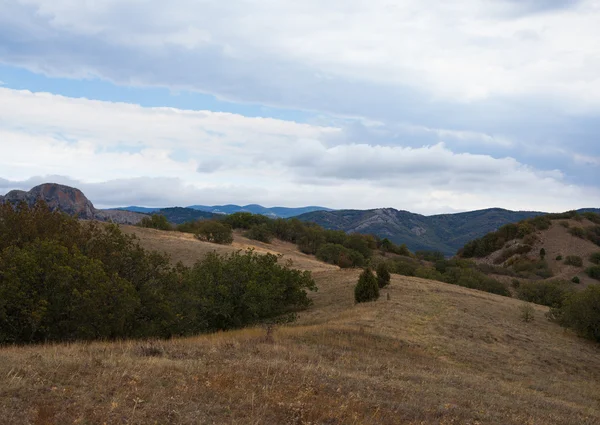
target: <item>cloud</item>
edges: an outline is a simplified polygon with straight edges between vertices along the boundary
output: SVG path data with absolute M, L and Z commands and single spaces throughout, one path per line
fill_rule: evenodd
M 29 188 L 46 180 L 80 187 L 97 206 L 108 207 L 135 204 L 153 206 L 232 203 L 294 206 L 316 204 L 337 208 L 371 208 L 387 206 L 427 213 L 501 206 L 506 208 L 557 211 L 600 204 L 600 194 L 597 188 L 571 185 L 561 171 L 536 169 L 510 157 L 455 152 L 448 145 L 438 142 L 422 146 L 406 146 L 375 144 L 370 141 L 343 142 L 340 135 L 349 134 L 343 127 L 305 124 L 269 118 L 250 118 L 235 114 L 167 108 L 147 108 L 130 104 L 96 101 L 0 88 L 0 178 L 0 189 Z

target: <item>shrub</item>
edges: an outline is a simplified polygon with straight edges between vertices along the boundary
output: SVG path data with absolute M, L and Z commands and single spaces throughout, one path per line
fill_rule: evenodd
M 575 266 L 578 267 L 582 267 L 583 265 L 583 261 L 581 257 L 577 256 L 567 256 L 564 262 L 565 265 Z
M 562 221 L 561 220 L 560 225 L 563 227 L 568 229 L 570 226 L 569 222 L 567 221 Z
M 342 268 L 357 267 L 363 266 L 365 261 L 364 257 L 358 252 L 350 249 L 338 244 L 327 243 L 322 245 L 318 250 L 315 256 L 320 260 L 328 263 L 337 265 Z
M 172 230 L 172 226 L 164 215 L 156 214 L 151 215 L 143 218 L 138 224 L 139 227 L 152 228 L 160 230 L 168 230 L 166 231 Z
M 576 277 L 573 277 L 571 281 L 576 284 L 579 284 L 580 282 L 580 278 L 578 276 L 574 276 Z
M 558 255 L 556 258 L 556 261 L 561 261 L 563 260 L 563 256 L 562 255 Z
M 591 254 L 589 258 L 589 261 L 595 264 L 600 265 L 600 252 L 596 252 L 596 253 Z
M 541 248 L 539 253 L 540 257 L 543 261 L 544 258 L 545 260 L 546 252 L 545 248 Z
M 357 283 L 355 287 L 355 301 L 358 303 L 372 301 L 379 299 L 379 287 L 377 281 L 377 279 L 370 268 L 366 268 L 361 274 Z
M 212 220 L 198 222 L 195 231 L 195 235 L 198 239 L 209 242 L 220 244 L 231 244 L 233 241 L 233 233 L 231 228 L 226 224 Z
M 250 229 L 252 226 L 257 225 L 266 224 L 270 222 L 270 220 L 268 217 L 258 214 L 254 214 L 247 212 L 237 212 L 226 216 L 222 219 L 224 223 L 228 224 L 231 228 L 236 229 Z
M 530 304 L 526 303 L 520 306 L 520 316 L 522 321 L 526 323 L 532 322 L 534 319 L 535 315 L 535 311 L 534 307 Z
M 583 290 L 572 294 L 567 298 L 562 306 L 552 309 L 550 316 L 561 325 L 572 329 L 577 332 L 580 336 L 600 342 L 600 285 L 591 285 Z
M 517 294 L 518 298 L 525 301 L 548 306 L 551 307 L 560 307 L 568 296 L 573 292 L 573 288 L 569 283 L 561 281 L 546 281 L 544 282 L 534 282 L 522 283 L 518 289 Z
M 586 272 L 588 275 L 590 277 L 597 280 L 600 280 L 600 266 L 593 266 L 586 269 Z
M 273 235 L 266 223 L 260 224 L 255 224 L 250 227 L 248 231 L 244 232 L 244 236 L 250 239 L 255 240 L 266 243 L 271 243 L 272 239 L 273 239 Z
M 600 214 L 592 212 L 585 212 L 581 215 L 590 221 L 596 224 L 600 224 Z
M 435 262 L 446 259 L 443 253 L 439 251 L 433 251 L 419 250 L 421 251 L 416 251 L 415 254 L 419 259 L 432 262 Z
M 391 278 L 390 274 L 386 265 L 384 262 L 380 262 L 377 267 L 376 270 L 377 279 L 379 288 L 383 288 L 389 285 Z
M 581 227 L 573 227 L 569 229 L 569 233 L 573 236 L 580 238 L 585 238 L 585 232 L 583 228 Z
M 521 283 L 518 279 L 512 279 L 511 284 L 514 289 L 518 289 L 520 287 Z

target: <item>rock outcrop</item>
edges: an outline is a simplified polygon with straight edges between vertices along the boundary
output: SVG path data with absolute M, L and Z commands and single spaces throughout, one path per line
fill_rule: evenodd
M 52 183 L 47 183 L 34 187 L 30 191 L 14 190 L 9 192 L 4 196 L 0 196 L 0 203 L 8 202 L 15 205 L 25 201 L 30 207 L 36 204 L 39 200 L 43 200 L 52 210 L 59 210 L 81 219 L 107 221 L 110 221 L 121 224 L 136 224 L 146 215 L 137 213 L 125 211 L 118 211 L 100 210 L 96 209 L 90 200 L 78 189 L 63 185 Z

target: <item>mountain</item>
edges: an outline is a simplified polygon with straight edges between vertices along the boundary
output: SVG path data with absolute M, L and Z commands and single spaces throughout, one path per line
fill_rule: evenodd
M 318 211 L 332 211 L 331 209 L 317 206 L 310 206 L 294 208 L 282 207 L 273 207 L 269 208 L 261 206 L 262 205 L 253 204 L 242 206 L 229 204 L 227 205 L 214 206 L 194 205 L 187 207 L 189 208 L 219 214 L 232 214 L 238 212 L 249 212 L 255 214 L 260 214 L 274 218 L 288 218 L 297 216 L 303 214 Z
M 127 206 L 129 207 L 112 208 L 109 210 L 115 210 L 128 211 L 140 213 L 145 214 L 151 214 L 155 212 L 160 210 L 162 208 L 153 208 L 134 206 Z
M 135 212 L 111 210 L 100 210 L 95 208 L 91 201 L 78 189 L 63 185 L 52 183 L 47 183 L 34 187 L 30 191 L 14 190 L 9 192 L 4 196 L 0 196 L 0 203 L 8 202 L 15 205 L 21 202 L 26 202 L 29 206 L 33 206 L 37 201 L 42 200 L 53 210 L 59 210 L 82 219 L 92 220 L 109 221 L 122 224 L 136 224 L 145 216 Z
M 153 211 L 152 213 L 157 214 L 164 215 L 169 222 L 176 224 L 180 224 L 191 221 L 195 221 L 201 219 L 209 219 L 215 217 L 215 214 L 190 208 L 174 207 L 170 208 L 165 208 Z
M 361 210 L 319 211 L 300 215 L 296 218 L 304 221 L 316 223 L 327 229 L 342 230 L 346 232 L 371 233 L 399 244 L 405 243 L 411 251 L 422 250 L 435 250 L 440 251 L 447 255 L 452 255 L 467 242 L 490 232 L 505 224 L 542 214 L 541 212 L 518 212 L 495 208 L 463 213 L 426 216 L 405 211 L 401 211 L 391 208 Z

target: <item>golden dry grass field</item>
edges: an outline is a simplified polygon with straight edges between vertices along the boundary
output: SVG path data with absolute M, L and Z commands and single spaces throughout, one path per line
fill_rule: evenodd
M 165 251 L 188 264 L 211 250 L 223 251 L 254 246 L 259 251 L 281 252 L 299 268 L 311 269 L 319 287 L 312 308 L 300 314 L 296 324 L 276 327 L 271 334 L 261 327 L 167 341 L 136 341 L 8 347 L 0 349 L 0 423 L 45 425 L 82 424 L 483 424 L 600 424 L 600 346 L 579 338 L 545 319 L 546 307 L 535 307 L 535 321 L 525 324 L 520 318 L 520 301 L 437 282 L 394 275 L 378 302 L 354 305 L 353 288 L 360 272 L 326 265 L 296 251 L 294 245 L 277 242 L 271 245 L 258 244 L 236 235 L 232 248 L 199 242 L 189 236 L 128 227 L 128 231 L 138 233 L 144 246 Z

